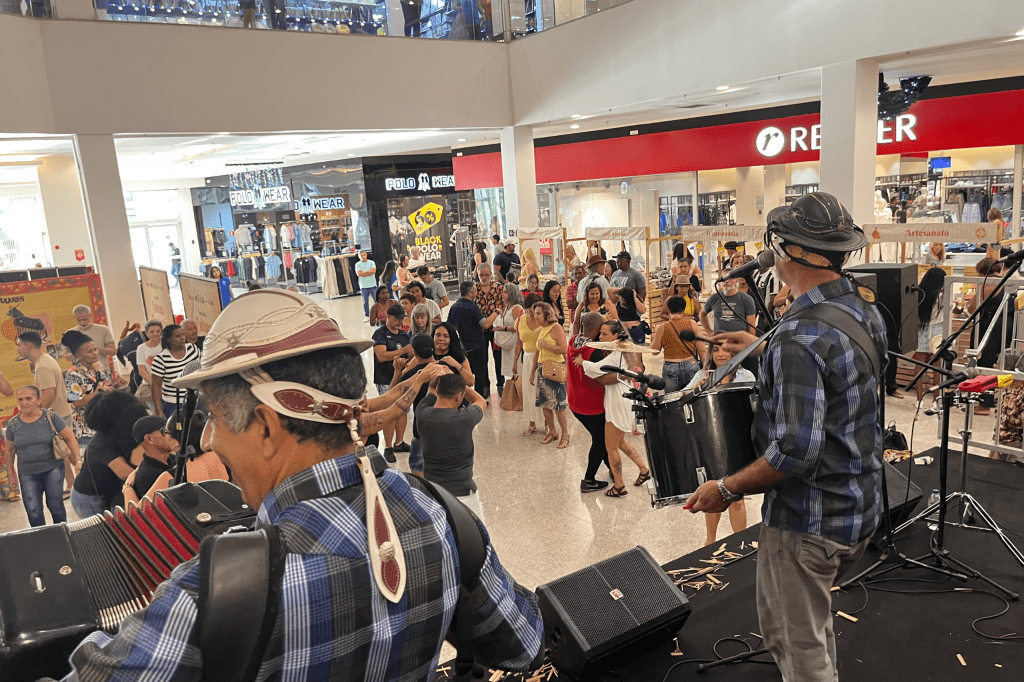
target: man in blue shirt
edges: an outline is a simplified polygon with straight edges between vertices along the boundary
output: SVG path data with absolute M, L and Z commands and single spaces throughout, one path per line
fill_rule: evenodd
M 265 651 L 260 652 L 260 679 L 347 680 L 433 680 L 442 645 L 460 598 L 471 616 L 468 636 L 477 660 L 488 667 L 522 671 L 534 669 L 542 643 L 542 624 L 535 594 L 516 584 L 501 564 L 481 522 L 485 556 L 478 578 L 460 591 L 458 550 L 443 507 L 416 480 L 390 467 L 374 468 L 375 451 L 356 441 L 410 407 L 420 388 L 449 370 L 434 362 L 381 398 L 365 399 L 366 375 L 360 355 L 372 342 L 347 340 L 323 308 L 298 293 L 274 289 L 245 293 L 221 313 L 211 328 L 199 368 L 175 380 L 177 387 L 198 388 L 211 414 L 202 438 L 203 450 L 213 450 L 230 469 L 246 503 L 258 510 L 257 527 L 276 526 L 285 551 L 276 620 Z M 116 635 L 94 632 L 70 655 L 74 670 L 67 679 L 93 682 L 206 679 L 196 630 L 200 576 L 199 558 L 180 565 L 155 593 L 148 607 L 124 619 Z
M 796 298 L 763 351 L 760 372 L 760 407 L 755 415 L 753 434 L 755 449 L 763 455 L 740 472 L 703 484 L 687 502 L 691 511 L 720 512 L 744 495 L 764 492 L 757 567 L 757 603 L 761 632 L 786 681 L 837 680 L 835 644 L 831 613 L 831 589 L 862 555 L 880 520 L 878 500 L 882 462 L 882 428 L 878 412 L 878 371 L 868 350 L 845 330 L 814 318 L 810 307 L 820 310 L 834 307 L 853 318 L 846 329 L 856 334 L 855 324 L 865 330 L 880 360 L 886 357 L 886 329 L 880 313 L 841 272 L 849 253 L 863 248 L 868 242 L 845 208 L 831 195 L 813 192 L 769 213 L 765 245 L 776 253 L 776 271 Z M 753 334 L 738 331 L 715 335 L 714 340 L 735 353 L 755 341 Z
M 360 251 L 359 256 L 359 260 L 355 265 L 355 270 L 357 275 L 364 306 L 364 322 L 369 322 L 369 311 L 371 304 L 374 300 L 377 283 L 375 275 L 376 271 L 376 266 L 374 262 L 368 260 L 368 253 L 365 251 Z
M 484 331 L 492 326 L 497 316 L 497 311 L 486 317 L 476 302 L 477 292 L 475 282 L 467 281 L 460 284 L 460 298 L 452 305 L 447 319 L 457 330 L 474 378 L 475 383 L 474 390 L 486 400 L 489 399 L 490 393 L 487 346 Z

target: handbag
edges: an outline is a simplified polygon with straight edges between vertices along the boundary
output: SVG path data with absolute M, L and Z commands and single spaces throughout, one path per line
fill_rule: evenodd
M 53 451 L 56 459 L 69 459 L 72 455 L 72 451 L 69 445 L 61 438 L 54 425 L 52 418 L 52 410 L 45 410 L 47 419 L 53 433 L 52 441 Z
M 565 383 L 567 380 L 567 368 L 565 362 L 550 360 L 545 360 L 542 364 L 542 368 L 541 372 L 543 378 L 559 383 Z
M 494 344 L 501 348 L 508 350 L 514 349 L 519 337 L 517 331 L 499 331 L 494 333 Z M 499 319 L 503 319 L 504 315 Z
M 522 377 L 514 377 L 505 383 L 502 393 L 499 405 L 502 410 L 509 411 L 523 411 Z

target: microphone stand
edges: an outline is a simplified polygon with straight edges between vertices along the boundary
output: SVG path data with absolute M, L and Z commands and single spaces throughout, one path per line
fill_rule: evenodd
M 899 532 L 916 521 L 934 512 L 939 511 L 938 526 L 928 554 L 891 566 L 871 575 L 871 569 L 855 578 L 860 579 L 867 575 L 877 577 L 894 570 L 911 566 L 918 567 L 925 560 L 932 558 L 934 565 L 926 565 L 931 570 L 947 574 L 962 580 L 967 579 L 953 567 L 957 567 L 973 579 L 984 581 L 1002 592 L 1014 601 L 1019 600 L 1019 595 L 1004 587 L 952 556 L 944 545 L 948 491 L 948 472 L 950 425 L 950 413 L 954 404 L 954 391 L 949 387 L 943 391 L 939 464 L 940 501 L 927 507 L 922 513 L 897 528 L 893 533 Z M 1002 291 L 1006 281 L 1021 268 L 1021 260 L 1014 259 L 992 293 L 979 305 L 958 330 L 945 339 L 928 363 L 904 389 L 910 390 L 932 366 L 937 359 L 942 359 L 944 376 L 955 376 L 952 367 L 957 354 L 950 349 L 957 338 L 979 317 L 985 303 L 997 293 Z M 985 513 L 986 521 L 994 525 L 994 521 Z M 963 448 L 966 454 L 967 447 L 965 439 Z M 1015 549 L 1010 542 L 1011 552 Z M 1000 537 L 1008 543 L 1004 535 Z
M 179 444 L 179 449 L 175 456 L 176 460 L 174 473 L 173 484 L 177 485 L 187 480 L 186 465 L 187 461 L 195 456 L 195 451 L 189 444 L 193 419 L 197 403 L 197 391 L 188 388 L 184 409 L 184 420 L 182 425 L 181 440 Z

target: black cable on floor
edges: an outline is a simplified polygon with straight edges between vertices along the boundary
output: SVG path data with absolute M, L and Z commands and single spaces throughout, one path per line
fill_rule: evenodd
M 864 591 L 864 597 L 865 597 L 863 605 L 855 611 L 844 611 L 845 614 L 852 616 L 864 611 L 867 607 L 869 600 L 869 594 L 866 587 L 863 582 L 859 581 L 857 583 Z M 833 614 L 837 614 L 839 610 L 835 609 L 830 610 Z
M 667 682 L 669 676 L 673 670 L 681 665 L 692 663 L 712 663 L 727 657 L 722 655 L 717 652 L 717 648 L 719 644 L 725 641 L 736 641 L 743 644 L 747 647 L 748 653 L 755 650 L 746 639 L 737 637 L 725 637 L 716 641 L 713 646 L 713 651 L 717 659 L 686 659 L 679 661 L 667 670 L 662 682 Z M 765 660 L 751 658 L 736 662 L 738 663 L 755 663 L 776 665 L 775 659 Z

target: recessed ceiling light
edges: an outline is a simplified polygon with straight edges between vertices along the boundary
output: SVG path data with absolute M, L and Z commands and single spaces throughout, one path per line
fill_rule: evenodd
M 458 137 L 457 142 L 465 142 L 467 141 L 466 138 L 459 138 Z
M 726 85 L 721 85 L 723 86 L 719 86 L 715 89 L 718 91 L 724 91 L 730 89 L 730 86 Z
M 1014 34 L 1019 37 L 1024 37 L 1024 29 L 1021 29 Z
M 350 157 L 350 158 L 355 156 L 355 154 L 351 153 L 350 153 L 346 156 Z
M 577 119 L 582 117 L 582 115 L 580 114 L 575 114 L 571 115 L 572 120 L 573 119 Z
M 216 134 L 220 136 L 227 136 L 231 134 L 232 133 L 226 132 L 220 132 Z
M 577 124 L 573 124 L 569 127 L 572 129 L 579 129 L 581 125 Z

